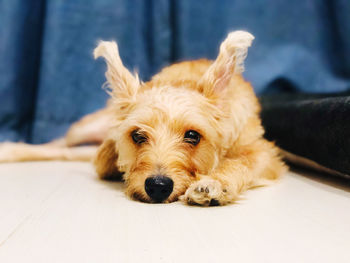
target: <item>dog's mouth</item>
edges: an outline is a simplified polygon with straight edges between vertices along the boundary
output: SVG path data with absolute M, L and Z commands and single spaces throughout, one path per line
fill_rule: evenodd
M 149 197 L 142 193 L 140 193 L 136 192 L 132 194 L 131 198 L 134 200 L 139 201 L 144 203 L 159 204 L 166 204 L 171 203 L 177 201 L 178 201 L 179 198 L 178 195 L 170 195 L 167 199 L 160 202 L 158 201 L 153 200 Z
M 146 203 L 152 203 L 152 200 L 147 196 L 143 193 L 137 192 L 135 192 L 131 194 L 131 198 L 134 200 L 140 201 Z
M 169 194 L 168 192 L 163 190 L 163 194 L 162 192 L 161 195 L 165 195 L 167 197 L 159 197 L 157 196 L 153 198 L 150 197 L 150 195 L 154 196 L 154 193 L 148 189 L 148 192 L 144 191 L 136 191 L 130 195 L 133 200 L 140 201 L 145 203 L 158 204 L 166 204 L 178 201 L 179 200 L 179 196 L 184 193 L 182 193 L 177 191 L 174 186 L 173 192 L 172 190 Z

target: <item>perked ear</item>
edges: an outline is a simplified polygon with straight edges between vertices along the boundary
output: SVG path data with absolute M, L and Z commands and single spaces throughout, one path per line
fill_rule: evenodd
M 123 64 L 119 55 L 118 47 L 116 42 L 112 41 L 101 41 L 95 49 L 94 52 L 94 58 L 103 57 L 107 64 L 107 70 L 105 74 L 111 90 L 111 94 L 117 98 L 131 98 L 135 96 L 140 85 L 140 82 L 138 76 L 134 76 L 127 70 Z
M 242 31 L 234 31 L 229 34 L 220 47 L 219 55 L 200 80 L 199 85 L 202 87 L 204 95 L 209 96 L 213 94 L 221 94 L 224 96 L 223 92 L 228 85 L 233 75 L 242 73 L 244 70 L 244 61 L 247 55 L 248 47 L 250 47 L 254 36 L 248 32 Z

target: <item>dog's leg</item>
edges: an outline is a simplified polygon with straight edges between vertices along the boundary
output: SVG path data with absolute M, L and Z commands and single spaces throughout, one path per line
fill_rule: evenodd
M 41 145 L 32 145 L 21 143 L 2 143 L 0 146 L 0 162 L 19 162 L 30 161 L 53 160 L 80 161 L 91 161 L 96 152 L 98 146 L 90 146 L 68 147 L 63 147 L 54 143 L 45 144 Z
M 66 136 L 52 141 L 48 143 L 39 145 L 34 145 L 23 143 L 9 143 L 11 142 L 0 143 L 0 162 L 14 162 L 29 161 L 50 160 L 91 161 L 97 149 L 97 146 L 88 146 L 72 147 L 84 144 L 101 144 L 104 138 L 106 137 L 113 115 L 109 107 L 106 108 L 85 116 L 71 126 L 66 135 Z
M 66 146 L 74 146 L 84 144 L 101 144 L 106 137 L 111 124 L 113 119 L 113 112 L 109 106 L 93 113 L 87 115 L 82 118 L 71 126 L 66 134 L 65 138 L 65 142 Z
M 264 140 L 261 140 L 250 147 L 252 149 L 246 149 L 245 152 L 233 157 L 224 159 L 218 167 L 210 174 L 202 177 L 196 182 L 191 185 L 186 192 L 180 199 L 190 204 L 195 204 L 207 206 L 212 205 L 224 205 L 236 201 L 241 193 L 250 188 L 266 184 L 270 180 L 276 179 L 287 169 L 278 156 L 277 151 L 273 144 Z

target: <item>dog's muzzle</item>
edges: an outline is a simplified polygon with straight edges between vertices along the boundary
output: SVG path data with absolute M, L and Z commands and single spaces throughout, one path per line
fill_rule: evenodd
M 145 180 L 145 190 L 148 195 L 154 202 L 159 203 L 160 203 L 167 199 L 172 192 L 173 190 L 173 186 L 174 184 L 172 179 L 166 176 L 160 175 L 155 175 L 157 176 L 150 177 Z

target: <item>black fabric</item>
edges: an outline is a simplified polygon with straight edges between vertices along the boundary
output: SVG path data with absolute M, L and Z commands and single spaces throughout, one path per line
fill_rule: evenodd
M 262 109 L 261 117 L 266 131 L 265 135 L 267 139 L 275 141 L 278 146 L 287 151 L 314 161 L 321 165 L 344 174 L 350 175 L 350 164 L 349 160 L 350 152 L 350 92 L 347 93 L 322 95 L 298 94 L 286 94 L 272 95 L 261 97 Z

